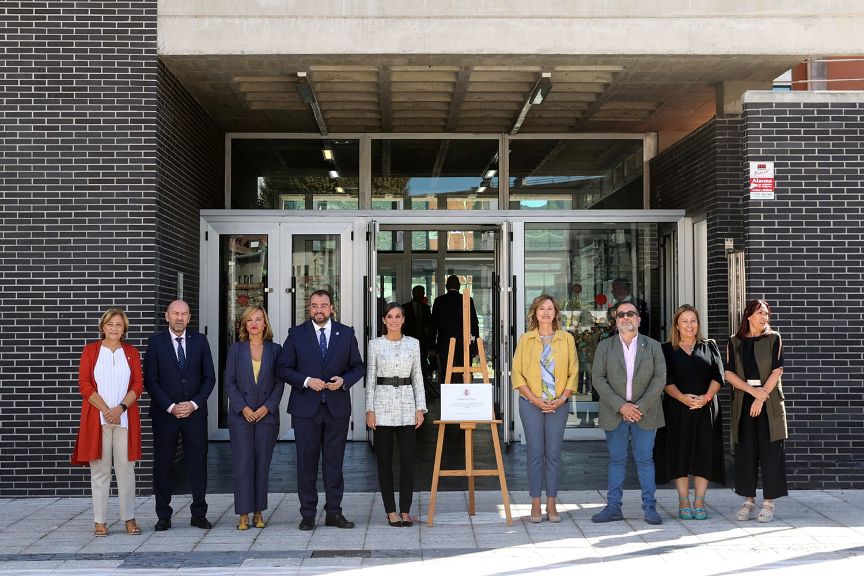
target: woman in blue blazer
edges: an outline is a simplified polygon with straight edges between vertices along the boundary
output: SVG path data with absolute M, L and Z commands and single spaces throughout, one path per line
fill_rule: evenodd
M 228 417 L 232 457 L 235 512 L 240 515 L 237 529 L 246 531 L 249 527 L 248 513 L 254 510 L 253 523 L 257 529 L 266 527 L 261 512 L 267 508 L 269 469 L 279 429 L 279 407 L 285 384 L 277 376 L 276 364 L 281 352 L 281 346 L 272 341 L 273 335 L 267 313 L 262 307 L 254 306 L 246 309 L 241 316 L 239 340 L 229 348 L 224 380 L 230 403 Z

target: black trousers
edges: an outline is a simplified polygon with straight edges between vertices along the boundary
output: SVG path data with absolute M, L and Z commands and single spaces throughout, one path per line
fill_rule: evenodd
M 208 508 L 206 501 L 208 442 L 206 415 L 197 409 L 193 414 L 186 418 L 154 419 L 152 427 L 153 433 L 153 484 L 157 516 L 161 519 L 170 519 L 174 511 L 170 505 L 172 496 L 171 473 L 174 462 L 178 438 L 182 433 L 184 458 L 187 468 L 193 499 L 190 508 L 192 517 L 202 517 L 206 515 Z
M 394 438 L 398 438 L 400 467 L 399 482 L 400 506 L 399 513 L 409 513 L 413 501 L 416 435 L 415 426 L 378 426 L 374 430 L 373 435 L 377 457 L 379 484 L 386 513 L 396 512 L 394 493 L 393 466 Z
M 767 412 L 764 407 L 759 416 L 754 418 L 749 415 L 753 400 L 752 396 L 747 395 L 744 399 L 738 432 L 738 443 L 735 447 L 735 470 L 734 477 L 736 493 L 742 496 L 755 498 L 759 474 L 761 470 L 763 494 L 764 499 L 772 499 L 788 495 L 785 461 L 785 448 L 783 440 L 771 442 Z

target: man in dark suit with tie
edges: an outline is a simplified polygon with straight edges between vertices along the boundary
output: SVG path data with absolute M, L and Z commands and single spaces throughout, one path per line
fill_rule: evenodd
M 297 456 L 298 495 L 302 520 L 299 525 L 300 530 L 314 530 L 317 513 L 317 476 L 319 457 L 323 456 L 322 472 L 326 497 L 325 507 L 325 525 L 351 529 L 355 525 L 343 516 L 341 505 L 344 489 L 342 466 L 351 413 L 350 389 L 364 374 L 364 367 L 353 328 L 332 320 L 333 305 L 330 293 L 323 289 L 312 293 L 309 306 L 310 320 L 290 329 L 277 365 L 278 376 L 292 387 L 287 410 L 292 416 Z
M 209 343 L 204 335 L 187 329 L 191 316 L 188 304 L 181 300 L 174 300 L 168 307 L 165 316 L 169 329 L 155 334 L 149 338 L 144 361 L 144 386 L 151 397 L 150 408 L 154 441 L 153 483 L 158 521 L 155 526 L 156 532 L 171 528 L 171 470 L 175 455 L 178 436 L 182 434 L 184 454 L 192 490 L 191 525 L 204 529 L 212 528 L 206 517 L 207 505 L 205 498 L 207 481 L 207 400 L 215 385 L 215 373 Z
M 461 283 L 456 275 L 451 275 L 446 279 L 445 286 L 447 292 L 435 299 L 432 310 L 434 323 L 436 331 L 436 349 L 438 357 L 439 371 L 439 382 L 443 382 L 446 373 L 447 359 L 450 338 L 456 338 L 454 353 L 453 366 L 460 368 L 463 364 L 463 313 L 462 296 L 459 291 Z M 479 335 L 479 324 L 473 298 L 470 298 L 470 332 L 472 343 Z M 471 359 L 477 355 L 477 349 L 471 345 L 470 354 Z
M 437 393 L 431 386 L 431 375 L 432 369 L 429 356 L 434 347 L 434 325 L 431 307 L 425 301 L 425 288 L 421 285 L 415 285 L 412 290 L 412 300 L 402 305 L 404 312 L 403 334 L 413 337 L 419 341 L 421 356 L 421 367 L 428 397 L 431 392 L 434 397 Z

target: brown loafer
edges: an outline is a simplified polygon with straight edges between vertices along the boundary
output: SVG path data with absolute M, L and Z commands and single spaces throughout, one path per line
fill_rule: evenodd
M 125 521 L 125 527 L 128 535 L 140 535 L 142 532 L 135 519 L 133 518 Z
M 94 536 L 103 537 L 108 535 L 108 529 L 106 523 L 95 523 Z

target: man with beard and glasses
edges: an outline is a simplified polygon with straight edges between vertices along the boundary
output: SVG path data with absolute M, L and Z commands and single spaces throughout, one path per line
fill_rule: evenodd
M 653 450 L 656 429 L 665 426 L 660 398 L 666 382 L 666 366 L 660 343 L 639 332 L 640 317 L 638 308 L 632 302 L 623 302 L 617 306 L 615 316 L 618 333 L 600 342 L 597 347 L 593 364 L 593 386 L 599 396 L 599 426 L 605 431 L 609 456 L 607 506 L 592 517 L 592 522 L 608 522 L 624 519 L 621 511 L 628 445 L 631 441 L 641 489 L 644 518 L 648 524 L 661 524 L 662 520 L 656 510 Z
M 325 525 L 349 529 L 355 526 L 343 516 L 341 505 L 344 490 L 343 461 L 351 413 L 350 389 L 364 374 L 364 367 L 353 328 L 332 320 L 333 307 L 330 293 L 325 290 L 317 290 L 311 294 L 309 305 L 310 320 L 290 329 L 277 365 L 278 377 L 292 387 L 287 410 L 292 417 L 297 455 L 297 478 L 301 517 L 299 530 L 311 530 L 315 528 L 318 501 L 317 484 L 319 459 L 323 456 L 322 472 L 326 497 L 325 508 Z

